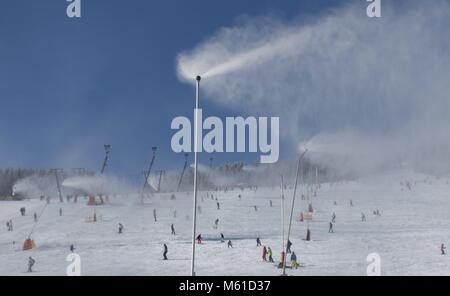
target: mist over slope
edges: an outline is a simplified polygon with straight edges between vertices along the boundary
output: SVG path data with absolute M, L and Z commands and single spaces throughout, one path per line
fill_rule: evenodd
M 205 98 L 225 107 L 242 111 L 250 115 L 280 116 L 282 143 L 295 151 L 299 147 L 310 147 L 310 156 L 319 162 L 326 161 L 326 165 L 345 166 L 350 170 L 361 173 L 396 166 L 406 166 L 435 173 L 449 171 L 450 150 L 450 140 L 446 134 L 450 123 L 450 39 L 447 34 L 450 23 L 450 1 L 418 1 L 383 1 L 382 19 L 371 19 L 366 16 L 366 2 L 355 1 L 336 9 L 325 11 L 320 18 L 312 19 L 302 15 L 289 21 L 273 16 L 244 16 L 236 20 L 234 26 L 221 28 L 215 34 L 192 49 L 181 52 L 178 57 L 177 71 L 181 81 L 191 82 L 196 75 L 203 75 L 202 88 Z

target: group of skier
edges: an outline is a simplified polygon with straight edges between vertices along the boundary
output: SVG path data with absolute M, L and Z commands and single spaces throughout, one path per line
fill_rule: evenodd
M 261 242 L 260 238 L 257 238 L 257 247 L 261 246 L 263 247 L 262 250 L 262 259 L 265 263 L 266 262 L 274 263 L 273 254 L 273 252 L 270 246 L 262 246 L 262 245 Z M 291 254 L 290 259 L 290 267 L 293 269 L 297 269 L 299 265 L 298 266 L 297 257 L 295 253 L 296 252 L 291 251 L 292 243 L 289 239 L 287 245 L 287 254 Z M 282 269 L 286 259 L 284 249 L 281 254 L 281 257 L 280 262 L 277 266 Z

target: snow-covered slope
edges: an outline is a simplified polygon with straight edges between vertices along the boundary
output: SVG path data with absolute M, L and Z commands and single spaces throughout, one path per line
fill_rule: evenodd
M 305 191 L 304 185 L 297 197 L 291 240 L 301 266 L 298 270 L 288 270 L 290 275 L 365 275 L 367 266 L 366 258 L 369 253 L 380 253 L 382 275 L 450 275 L 450 257 L 440 255 L 440 243 L 450 243 L 450 186 L 446 178 L 439 179 L 405 172 L 396 172 L 355 181 L 337 184 L 323 184 L 316 197 L 312 201 L 315 209 L 314 221 L 310 223 L 312 241 L 304 241 L 307 225 L 298 221 L 299 213 L 307 207 L 307 201 L 301 199 L 301 193 Z M 33 212 L 40 213 L 46 202 L 35 200 L 12 202 L 0 202 L 0 275 L 27 275 L 27 259 L 30 255 L 36 260 L 35 271 L 32 275 L 65 275 L 70 244 L 74 244 L 76 251 L 81 257 L 82 275 L 189 275 L 191 247 L 191 215 L 192 193 L 178 193 L 176 200 L 171 200 L 170 194 L 155 195 L 140 205 L 136 196 L 110 198 L 110 204 L 96 207 L 86 206 L 86 200 L 80 199 L 77 203 L 63 204 L 53 201 L 46 208 L 33 233 L 37 246 L 32 251 L 22 251 L 22 244 L 34 225 Z M 275 262 L 279 260 L 281 249 L 281 227 L 280 188 L 260 188 L 256 191 L 246 191 L 213 192 L 220 202 L 220 211 L 215 200 L 206 197 L 206 192 L 200 193 L 198 231 L 206 239 L 203 245 L 197 245 L 196 269 L 198 275 L 279 275 L 281 271 L 272 264 L 261 261 L 261 247 L 256 247 L 256 237 L 260 237 L 263 244 L 273 249 Z M 328 226 L 332 212 L 336 213 L 335 233 L 328 234 Z M 287 189 L 286 194 L 286 230 L 292 191 Z M 233 242 L 234 248 L 229 248 L 219 240 L 220 232 Z M 169 245 L 168 261 L 162 261 L 163 243 Z M 96 223 L 86 223 L 87 218 L 95 211 L 100 220 Z M 15 231 L 6 231 L 5 222 L 11 218 Z M 19 207 L 27 207 L 27 216 L 20 217 Z M 117 231 L 119 222 L 124 225 L 124 233 L 119 235 Z M 173 222 L 177 232 L 175 236 L 171 235 L 170 227 Z M 361 222 L 361 213 L 366 213 L 367 222 Z M 219 218 L 219 229 L 214 229 L 214 221 Z M 380 209 L 381 216 L 372 215 L 375 209 Z M 157 214 L 157 223 L 153 218 L 154 208 Z M 407 181 L 411 186 L 411 191 L 406 187 Z M 60 207 L 63 211 L 63 216 L 59 216 Z M 355 206 L 350 206 L 350 199 Z

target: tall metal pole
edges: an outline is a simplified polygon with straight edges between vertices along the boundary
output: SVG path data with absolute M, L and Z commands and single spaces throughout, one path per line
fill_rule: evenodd
M 61 172 L 64 170 L 60 169 L 52 169 L 51 172 L 52 170 L 55 174 L 57 188 L 59 196 L 60 202 L 63 203 L 64 201 L 63 199 L 61 187 L 59 178 L 58 173 L 60 170 Z
M 198 120 L 199 114 L 199 90 L 201 78 L 200 76 L 196 76 L 196 94 L 195 113 L 194 136 L 194 183 L 193 206 L 193 217 L 192 240 L 192 249 L 191 272 L 191 276 L 195 276 L 195 246 L 196 234 L 197 212 L 197 182 L 198 160 L 198 152 L 199 148 L 198 146 L 199 134 L 198 136 L 199 128 L 198 130 L 199 124 Z
M 109 157 L 110 149 L 111 149 L 111 145 L 106 144 L 105 146 L 104 144 L 105 154 L 105 158 L 102 166 L 101 173 L 102 174 L 104 174 L 105 168 L 106 168 Z
M 187 167 L 188 162 L 188 158 L 189 154 L 187 153 L 185 153 L 185 161 L 182 172 L 180 176 L 177 188 L 177 192 L 179 192 L 179 190 L 180 190 L 183 178 L 184 175 Z
M 165 171 L 164 170 L 160 170 L 159 173 L 159 178 L 157 191 L 160 192 L 161 190 L 161 183 L 163 174 L 165 174 Z
M 307 152 L 309 150 L 305 150 L 300 156 L 298 160 L 296 176 L 294 189 L 293 193 L 292 204 L 291 209 L 290 218 L 287 236 L 287 242 L 290 240 L 290 235 L 292 224 L 293 214 L 295 202 L 296 193 L 298 182 L 299 173 L 301 165 L 301 161 L 304 156 Z M 286 262 L 287 248 L 287 244 L 286 245 L 285 254 L 283 264 L 283 274 L 285 277 L 286 273 Z
M 152 158 L 149 166 L 147 171 L 145 173 L 144 178 L 145 178 L 143 187 L 141 193 L 141 203 L 143 203 L 144 196 L 146 187 L 147 187 L 148 180 L 150 176 L 151 172 L 154 162 L 156 154 L 157 147 L 152 147 Z
M 110 150 L 111 149 L 111 145 L 107 144 L 104 145 L 105 153 L 105 158 L 102 167 L 101 172 L 102 176 L 104 173 L 108 162 Z M 103 194 L 100 194 L 99 196 L 101 204 L 104 204 L 103 195 Z M 102 193 L 103 193 L 104 185 L 104 181 L 102 178 L 102 183 L 101 188 Z
M 285 244 L 285 217 L 284 208 L 285 210 L 284 203 L 284 199 L 285 201 L 284 194 L 284 186 L 283 175 L 281 175 L 281 210 L 282 236 L 282 250 L 286 249 L 285 248 L 284 242 Z

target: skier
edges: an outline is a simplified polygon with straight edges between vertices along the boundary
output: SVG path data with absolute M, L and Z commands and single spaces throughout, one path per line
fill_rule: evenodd
M 156 209 L 153 210 L 154 221 L 157 222 L 157 220 Z
M 166 244 L 164 244 L 163 259 L 164 260 L 168 260 L 167 256 L 168 250 L 168 248 Z
M 217 229 L 218 227 L 219 221 L 218 217 L 215 221 L 215 225 L 214 228 Z
M 37 222 L 37 216 L 36 211 L 33 216 L 34 216 L 34 222 Z
M 446 248 L 442 242 L 441 247 L 441 254 L 444 255 L 446 254 L 445 251 Z
M 11 231 L 10 228 L 11 230 L 10 226 L 9 221 L 6 222 L 7 231 Z
M 221 243 L 224 243 L 225 242 L 225 238 L 223 233 L 220 233 L 221 239 Z
M 171 233 L 172 235 L 176 235 L 175 228 L 174 229 L 174 224 L 171 224 Z
M 75 249 L 73 244 L 71 244 L 70 247 L 70 251 L 73 253 Z
M 274 262 L 272 255 L 273 255 L 272 251 L 270 247 L 268 247 L 267 250 L 267 254 L 269 257 L 269 262 Z
M 257 246 L 257 247 L 262 246 L 261 241 L 259 237 L 256 238 Z
M 267 261 L 266 255 L 267 257 L 267 250 L 265 245 L 263 248 L 262 255 L 263 261 L 267 262 L 265 261 Z
M 240 201 L 242 197 L 240 193 L 238 196 L 238 197 Z
M 231 240 L 230 241 L 229 239 L 227 244 L 228 248 L 233 248 L 233 246 Z
M 287 242 L 287 253 L 290 254 L 291 253 L 291 249 L 292 243 L 289 239 Z
M 32 270 L 33 265 L 34 267 L 35 261 L 31 256 L 30 256 L 28 259 L 28 272 L 30 272 L 31 274 Z
M 272 200 L 269 201 L 270 207 L 274 207 L 273 206 Z
M 353 207 L 354 206 L 353 203 L 352 199 L 350 199 L 350 206 Z
M 256 205 L 254 207 L 255 212 L 256 211 L 258 210 L 258 209 Z
M 311 239 L 311 233 L 309 227 L 307 230 L 306 241 L 310 241 Z
M 278 268 L 283 268 L 283 266 L 285 263 L 285 253 L 286 252 L 282 251 L 279 265 L 278 264 Z
M 292 252 L 291 257 L 291 267 L 292 269 L 296 269 L 298 268 L 297 257 L 295 253 L 296 252 Z
M 197 242 L 198 244 L 202 244 L 202 237 L 200 233 L 197 237 Z
M 364 213 L 363 214 L 362 212 L 361 217 L 362 222 L 365 222 L 366 221 L 366 217 Z
M 336 215 L 333 211 L 332 219 L 332 223 L 335 223 Z
M 217 210 L 220 210 L 220 204 L 221 203 L 217 202 Z
M 331 221 L 329 224 L 329 232 L 327 233 L 334 233 L 333 227 L 333 223 Z
M 26 213 L 25 207 L 24 207 L 20 208 L 20 210 L 21 216 L 25 216 L 25 211 Z
M 9 225 L 10 231 L 13 231 L 13 223 L 11 219 L 9 222 Z
M 119 229 L 118 227 L 118 233 L 121 234 L 123 233 L 123 228 L 124 228 L 122 224 L 120 222 L 118 225 Z

